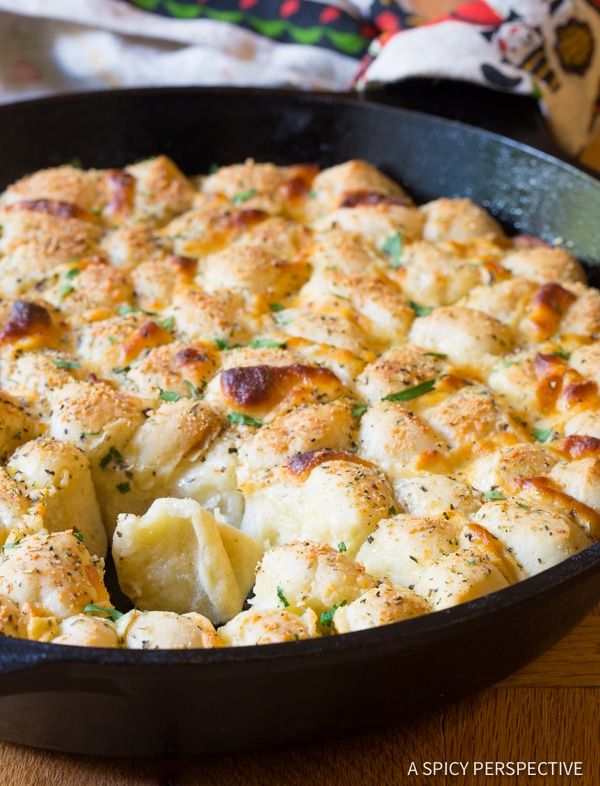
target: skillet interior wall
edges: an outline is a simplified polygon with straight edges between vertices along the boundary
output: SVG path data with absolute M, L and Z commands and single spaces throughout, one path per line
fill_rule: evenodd
M 465 195 L 492 210 L 506 227 L 551 239 L 558 237 L 571 239 L 571 250 L 587 265 L 600 264 L 600 242 L 597 237 L 597 203 L 600 186 L 568 166 L 548 161 L 542 154 L 532 157 L 521 143 L 507 144 L 494 135 L 457 124 L 443 123 L 431 116 L 368 103 L 354 99 L 295 92 L 184 88 L 114 91 L 75 96 L 64 96 L 0 107 L 1 189 L 27 172 L 79 158 L 85 166 L 115 167 L 163 152 L 172 157 L 186 173 L 205 172 L 212 163 L 227 164 L 249 157 L 282 164 L 301 160 L 327 166 L 355 157 L 363 157 L 401 181 L 419 203 L 444 195 Z M 573 173 L 580 180 L 578 188 L 573 188 Z

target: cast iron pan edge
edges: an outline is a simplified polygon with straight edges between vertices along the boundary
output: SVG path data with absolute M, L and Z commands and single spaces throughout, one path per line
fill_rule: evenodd
M 496 681 L 542 652 L 582 618 L 600 595 L 600 546 L 600 542 L 557 566 L 515 586 L 464 605 L 407 622 L 343 636 L 291 644 L 204 651 L 122 651 L 58 646 L 8 639 L 0 641 L 0 738 L 59 750 L 110 755 L 154 755 L 166 753 L 219 753 L 270 747 L 347 732 L 407 716 L 435 702 Z M 152 89 L 63 96 L 0 108 L 0 146 L 4 154 L 0 187 L 26 172 L 79 155 L 85 166 L 121 165 L 140 157 L 166 151 L 188 172 L 205 171 L 211 162 L 229 163 L 254 153 L 258 160 L 315 160 L 325 166 L 354 156 L 367 158 L 401 180 L 419 201 L 442 195 L 466 194 L 491 207 L 505 223 L 549 239 L 570 234 L 575 252 L 590 265 L 600 262 L 596 227 L 600 206 L 600 184 L 571 166 L 512 141 L 453 122 L 357 100 L 280 91 L 176 89 Z

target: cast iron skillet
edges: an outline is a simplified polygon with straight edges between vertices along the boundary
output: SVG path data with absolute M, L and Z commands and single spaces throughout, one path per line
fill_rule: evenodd
M 280 746 L 393 721 L 440 701 L 497 681 L 542 652 L 575 625 L 600 597 L 600 546 L 600 542 L 561 564 L 519 584 L 470 603 L 410 621 L 337 637 L 288 644 L 201 651 L 119 651 L 56 646 L 5 638 L 0 644 L 0 739 L 59 750 L 104 755 L 145 755 L 219 753 Z M 254 90 L 154 89 L 67 96 L 0 107 L 0 188 L 24 173 L 79 157 L 85 166 L 114 167 L 164 151 L 188 173 L 206 171 L 211 163 L 234 163 L 248 156 L 280 163 L 306 161 L 326 166 L 355 157 L 366 158 L 402 182 L 419 202 L 443 195 L 467 195 L 490 208 L 506 226 L 549 239 L 569 238 L 574 253 L 592 270 L 600 263 L 600 183 L 565 163 L 491 133 L 414 112 L 329 96 Z

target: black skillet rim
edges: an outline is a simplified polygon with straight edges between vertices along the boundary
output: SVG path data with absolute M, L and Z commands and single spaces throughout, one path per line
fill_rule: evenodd
M 362 646 L 394 645 L 434 633 L 439 635 L 459 625 L 466 625 L 485 616 L 518 607 L 564 584 L 571 584 L 584 574 L 600 571 L 600 540 L 545 571 L 501 590 L 463 604 L 408 620 L 366 630 L 282 644 L 256 645 L 199 650 L 127 650 L 52 644 L 8 637 L 0 639 L 0 657 L 8 655 L 12 662 L 7 670 L 0 661 L 0 671 L 16 672 L 47 663 L 86 663 L 108 665 L 155 667 L 177 665 L 218 665 L 244 662 L 258 664 L 268 661 L 319 655 L 351 656 L 359 653 Z M 14 102 L 0 106 L 0 116 L 24 106 L 73 102 L 118 93 L 123 95 L 210 94 L 290 98 L 309 105 L 316 100 L 320 103 L 377 109 L 386 113 L 407 115 L 424 118 L 435 125 L 460 129 L 484 136 L 566 171 L 572 176 L 600 187 L 600 178 L 596 178 L 576 166 L 526 144 L 485 129 L 415 110 L 379 104 L 368 97 L 282 89 L 198 87 L 152 87 L 71 92 Z
M 590 170 L 574 161 L 563 159 L 525 143 L 498 133 L 456 120 L 438 116 L 421 111 L 378 102 L 367 93 L 338 93 L 280 88 L 227 87 L 164 86 L 166 87 L 144 87 L 105 89 L 82 91 L 68 91 L 46 96 L 9 102 L 0 105 L 0 116 L 4 113 L 11 114 L 19 109 L 39 105 L 67 103 L 109 97 L 116 94 L 126 97 L 140 95 L 167 95 L 188 94 L 237 96 L 244 97 L 292 99 L 309 105 L 316 100 L 319 104 L 338 105 L 356 108 L 376 109 L 387 114 L 399 114 L 423 119 L 435 125 L 466 130 L 471 133 L 493 139 L 504 146 L 520 151 L 558 167 L 600 189 L 600 177 Z

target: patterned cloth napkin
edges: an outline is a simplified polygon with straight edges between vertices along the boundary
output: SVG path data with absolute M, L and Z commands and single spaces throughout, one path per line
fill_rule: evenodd
M 537 96 L 556 136 L 569 153 L 578 153 L 585 144 L 596 122 L 600 74 L 600 0 L 476 0 L 459 4 L 444 0 L 0 0 L 0 100 L 6 101 L 65 90 L 138 85 L 281 85 L 330 90 L 364 89 L 414 76 L 445 77 L 479 83 L 493 89 Z

